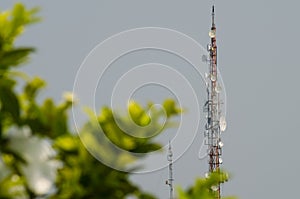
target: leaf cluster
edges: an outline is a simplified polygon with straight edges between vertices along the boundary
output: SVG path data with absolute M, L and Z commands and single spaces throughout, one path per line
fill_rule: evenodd
M 26 26 L 40 20 L 36 15 L 38 8 L 28 9 L 18 2 L 12 10 L 0 13 L 0 198 L 36 198 L 40 197 L 49 198 L 104 198 L 108 199 L 123 198 L 132 195 L 142 199 L 152 199 L 156 197 L 143 191 L 129 179 L 130 174 L 112 168 L 100 162 L 92 156 L 82 143 L 78 135 L 70 132 L 68 121 L 68 112 L 73 103 L 73 99 L 68 95 L 59 103 L 55 103 L 53 99 L 37 100 L 40 91 L 46 86 L 46 82 L 39 77 L 30 78 L 27 74 L 17 71 L 16 67 L 22 65 L 28 61 L 30 53 L 34 52 L 34 48 L 28 47 L 18 47 L 14 46 L 15 41 L 24 31 Z M 124 166 L 128 165 L 136 160 L 132 157 L 128 157 L 124 154 L 114 152 L 107 144 L 105 137 L 119 147 L 130 152 L 145 153 L 159 149 L 159 143 L 153 141 L 153 138 L 169 126 L 157 123 L 163 115 L 167 115 L 164 120 L 169 124 L 171 117 L 178 115 L 180 111 L 172 100 L 167 100 L 163 105 L 166 109 L 166 113 L 152 109 L 150 118 L 150 105 L 144 108 L 136 102 L 130 103 L 127 110 L 130 114 L 125 116 L 118 112 L 114 113 L 110 108 L 104 107 L 98 116 L 92 116 L 80 130 L 81 138 L 91 138 L 89 145 L 99 147 L 104 154 L 112 154 L 113 160 L 117 164 Z M 11 147 L 13 143 L 17 143 L 20 136 L 24 139 L 45 140 L 51 144 L 56 153 L 53 158 L 62 163 L 58 170 L 54 189 L 44 195 L 37 193 L 30 185 L 28 175 L 24 169 L 29 163 L 28 158 L 23 156 L 19 151 Z M 119 128 L 115 118 L 125 126 L 125 128 L 145 137 L 139 139 L 129 135 L 123 129 Z M 15 129 L 23 128 L 30 129 L 30 135 L 23 136 L 27 133 Z M 44 172 L 45 168 L 36 168 L 36 174 Z M 149 138 L 148 134 L 154 131 L 157 132 Z M 154 124 L 149 128 L 145 128 L 149 123 Z M 138 127 L 144 127 L 141 131 Z M 14 136 L 10 135 L 14 130 Z M 21 91 L 16 90 L 21 87 Z M 53 161 L 49 159 L 44 161 Z
M 221 184 L 229 180 L 229 176 L 226 172 L 219 170 L 212 172 L 207 176 L 207 178 L 197 178 L 193 186 L 189 188 L 185 191 L 180 187 L 177 188 L 179 199 L 213 199 L 217 198 L 217 192 L 216 188 Z M 224 197 L 224 199 L 235 199 L 235 197 Z

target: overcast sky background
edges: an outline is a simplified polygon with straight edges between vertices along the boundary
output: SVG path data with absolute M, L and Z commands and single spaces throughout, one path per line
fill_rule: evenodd
M 228 128 L 223 137 L 225 145 L 223 153 L 224 167 L 232 174 L 232 178 L 223 188 L 224 195 L 233 194 L 245 199 L 262 198 L 297 198 L 298 192 L 300 175 L 298 170 L 300 166 L 299 149 L 299 103 L 300 99 L 299 88 L 299 75 L 300 69 L 298 61 L 300 39 L 299 13 L 300 2 L 294 0 L 278 1 L 264 0 L 240 1 L 236 0 L 212 1 L 207 0 L 179 1 L 170 0 L 134 1 L 73 1 L 69 0 L 61 1 L 38 1 L 28 0 L 23 2 L 30 6 L 40 6 L 43 22 L 28 28 L 25 35 L 18 40 L 18 44 L 36 46 L 38 51 L 24 70 L 33 75 L 40 75 L 48 81 L 48 87 L 42 96 L 51 96 L 58 100 L 63 92 L 72 90 L 75 76 L 78 69 L 85 57 L 96 45 L 110 36 L 125 30 L 139 27 L 152 26 L 174 29 L 191 37 L 204 46 L 209 42 L 208 31 L 210 27 L 210 16 L 211 6 L 214 2 L 216 6 L 216 17 L 218 32 L 218 63 L 226 87 L 227 101 L 227 116 Z M 191 147 L 175 165 L 175 184 L 187 186 L 193 182 L 196 176 L 203 175 L 207 168 L 206 161 L 197 159 L 200 141 L 195 141 Z M 167 198 L 168 188 L 164 183 L 167 173 L 166 169 L 146 175 L 138 175 L 133 178 L 146 189 L 154 193 L 161 198 Z M 168 55 L 148 51 L 138 55 L 139 60 L 148 62 L 149 57 L 156 57 L 158 62 L 168 59 Z M 11 8 L 15 0 L 2 0 L 0 4 L 1 10 Z M 130 57 L 122 63 L 135 65 L 135 57 Z M 176 58 L 170 58 L 169 65 L 179 63 Z M 159 99 L 172 94 L 166 92 L 158 97 Z M 202 136 L 202 130 L 199 135 L 200 140 Z

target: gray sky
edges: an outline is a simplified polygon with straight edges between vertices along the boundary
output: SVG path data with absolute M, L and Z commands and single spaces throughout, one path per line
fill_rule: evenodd
M 226 88 L 227 100 L 227 116 L 228 128 L 223 137 L 225 145 L 223 154 L 224 166 L 234 177 L 223 188 L 224 195 L 233 194 L 245 199 L 260 198 L 294 198 L 298 195 L 299 175 L 296 169 L 300 167 L 300 160 L 297 147 L 299 138 L 299 107 L 300 95 L 298 91 L 300 70 L 297 63 L 300 29 L 298 21 L 300 17 L 298 10 L 300 3 L 294 0 L 278 1 L 265 0 L 239 1 L 235 0 L 219 1 L 176 1 L 172 0 L 132 1 L 73 1 L 69 0 L 61 1 L 36 1 L 28 0 L 23 2 L 30 6 L 39 5 L 42 9 L 40 15 L 44 18 L 43 22 L 29 28 L 24 36 L 19 40 L 17 44 L 36 46 L 38 50 L 25 70 L 31 74 L 41 76 L 48 81 L 48 87 L 42 96 L 53 96 L 58 100 L 63 92 L 72 89 L 75 76 L 78 69 L 85 57 L 93 47 L 110 36 L 125 30 L 138 27 L 153 26 L 173 29 L 181 32 L 191 37 L 204 46 L 209 42 L 208 31 L 210 24 L 210 13 L 211 5 L 215 2 L 218 33 L 218 62 Z M 176 162 L 175 169 L 175 182 L 184 186 L 190 185 L 196 176 L 203 175 L 207 168 L 206 160 L 199 161 L 197 157 L 200 142 L 196 140 L 183 157 Z M 167 169 L 146 175 L 138 175 L 134 179 L 146 189 L 157 194 L 161 198 L 166 198 L 168 193 L 168 187 L 163 184 L 167 175 Z M 9 0 L 2 0 L 0 4 L 1 10 L 10 8 L 15 1 Z M 167 59 L 164 55 L 155 57 L 160 61 Z M 145 53 L 138 58 L 141 62 L 148 53 Z M 134 58 L 124 61 L 130 65 Z M 159 99 L 171 93 L 166 93 L 161 95 Z M 179 63 L 174 59 L 168 63 Z M 199 135 L 200 140 L 202 136 L 202 130 Z

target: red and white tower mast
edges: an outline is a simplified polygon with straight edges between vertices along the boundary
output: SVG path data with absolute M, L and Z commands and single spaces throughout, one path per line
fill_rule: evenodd
M 212 8 L 212 22 L 211 29 L 209 35 L 211 40 L 208 46 L 209 56 L 209 71 L 207 83 L 207 101 L 205 104 L 204 109 L 207 113 L 206 117 L 207 121 L 205 128 L 205 133 L 206 143 L 208 146 L 208 153 L 209 173 L 216 172 L 220 171 L 220 166 L 222 163 L 222 159 L 221 159 L 223 143 L 221 141 L 221 132 L 225 130 L 226 126 L 226 122 L 224 117 L 222 115 L 221 109 L 220 94 L 221 88 L 218 82 L 217 57 L 217 43 L 216 36 L 215 13 L 214 5 Z M 211 189 L 216 192 L 216 198 L 219 199 L 221 198 L 220 189 L 220 185 L 216 186 Z

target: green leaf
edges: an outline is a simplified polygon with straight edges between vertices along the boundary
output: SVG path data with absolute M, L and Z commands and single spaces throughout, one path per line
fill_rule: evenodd
M 162 149 L 162 146 L 160 144 L 154 143 L 148 143 L 141 145 L 136 148 L 133 150 L 132 151 L 136 153 L 146 153 L 156 151 Z
M 24 5 L 20 3 L 17 3 L 11 11 L 0 12 L 0 49 L 5 50 L 3 51 L 11 50 L 13 46 L 13 43 L 17 36 L 18 36 L 24 32 L 25 26 L 29 24 L 34 23 L 40 20 L 40 18 L 36 17 L 36 14 L 38 10 L 38 8 L 28 9 L 26 9 Z
M 176 102 L 172 99 L 168 99 L 164 101 L 163 106 L 165 110 L 168 117 L 172 115 L 175 115 L 181 112 L 181 111 L 178 107 L 177 109 Z
M 35 99 L 36 96 L 38 91 L 46 85 L 45 81 L 42 79 L 38 77 L 34 77 L 33 79 L 26 84 L 24 88 L 24 92 L 26 97 L 31 100 L 34 99 Z
M 20 120 L 20 106 L 18 98 L 14 92 L 10 88 L 3 86 L 0 85 L 0 94 L 1 108 L 1 112 L 9 114 L 16 123 L 19 124 Z
M 34 50 L 33 48 L 16 48 L 14 49 L 0 53 L 0 68 L 4 70 L 5 70 L 12 66 L 17 66 L 26 61 L 27 61 L 28 57 L 29 54 L 35 51 Z
M 58 137 L 55 142 L 55 146 L 65 151 L 74 151 L 76 150 L 78 146 L 77 147 L 78 142 L 77 141 L 73 136 L 69 135 L 64 135 L 59 137 Z

